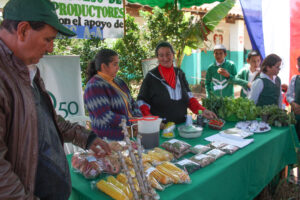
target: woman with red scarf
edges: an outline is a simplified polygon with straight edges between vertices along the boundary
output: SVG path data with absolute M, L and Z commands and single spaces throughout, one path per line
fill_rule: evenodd
M 184 122 L 187 112 L 187 108 L 190 108 L 193 113 L 198 114 L 199 110 L 203 110 L 203 116 L 209 119 L 212 118 L 216 118 L 215 114 L 201 106 L 196 98 L 194 98 L 192 93 L 190 89 L 184 73 L 181 69 L 173 67 L 174 52 L 173 48 L 170 43 L 166 42 L 162 42 L 157 45 L 155 52 L 157 58 L 159 62 L 159 66 L 153 69 L 147 73 L 146 77 L 143 82 L 138 96 L 138 104 L 143 115 L 155 115 L 160 117 L 166 119 L 167 123 L 169 121 L 175 122 L 176 124 Z

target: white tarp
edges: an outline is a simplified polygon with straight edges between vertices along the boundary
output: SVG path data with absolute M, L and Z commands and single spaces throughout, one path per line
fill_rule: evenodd
M 50 95 L 55 108 L 56 112 L 65 118 L 69 118 L 73 116 L 84 116 L 84 108 L 82 87 L 80 63 L 80 59 L 79 56 L 44 56 L 38 64 L 39 68 L 47 90 Z

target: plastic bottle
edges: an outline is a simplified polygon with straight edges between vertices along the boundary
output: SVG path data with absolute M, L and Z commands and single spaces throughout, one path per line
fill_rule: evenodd
M 202 115 L 202 110 L 200 110 L 199 109 L 197 118 L 196 122 L 197 126 L 204 127 L 204 117 Z

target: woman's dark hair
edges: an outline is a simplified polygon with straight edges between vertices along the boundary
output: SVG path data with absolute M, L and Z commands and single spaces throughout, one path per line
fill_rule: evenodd
M 169 47 L 172 53 L 175 54 L 175 53 L 172 46 L 169 42 L 163 41 L 161 43 L 160 41 L 156 47 L 155 52 L 156 58 L 158 55 L 158 50 L 163 47 Z
M 88 67 L 87 70 L 87 81 L 88 81 L 98 72 L 96 71 L 101 71 L 101 66 L 103 63 L 107 65 L 113 60 L 112 57 L 117 56 L 119 55 L 114 51 L 110 49 L 101 49 L 96 55 L 94 59 L 90 62 Z
M 21 21 L 12 20 L 4 19 L 1 24 L 0 27 L 0 29 L 5 29 L 9 32 L 12 33 L 17 30 L 18 25 Z M 37 31 L 43 29 L 46 24 L 47 23 L 36 21 L 28 21 L 30 25 L 32 28 L 33 29 Z
M 274 67 L 272 66 L 276 65 L 277 61 L 278 62 L 283 60 L 277 55 L 275 54 L 271 54 L 267 56 L 263 61 L 261 65 L 261 71 L 265 73 L 266 71 L 267 73 L 267 67 Z

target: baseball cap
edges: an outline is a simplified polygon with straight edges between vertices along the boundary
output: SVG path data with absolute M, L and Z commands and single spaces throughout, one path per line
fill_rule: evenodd
M 221 44 L 218 44 L 214 46 L 214 50 L 220 50 L 218 49 L 222 50 L 226 50 L 226 47 L 225 46 Z
M 3 10 L 3 18 L 6 19 L 20 21 L 34 21 L 43 22 L 53 27 L 60 33 L 67 36 L 75 36 L 76 34 L 60 23 L 54 6 L 52 2 L 49 1 L 51 0 L 9 0 L 5 6 Z

